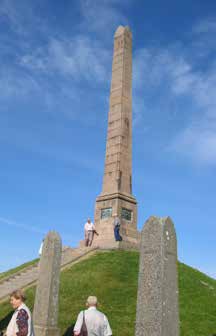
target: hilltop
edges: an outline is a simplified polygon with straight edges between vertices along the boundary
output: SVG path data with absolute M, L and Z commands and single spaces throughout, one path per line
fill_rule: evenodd
M 71 330 L 72 326 L 75 322 L 78 312 L 84 308 L 84 304 L 88 295 L 97 295 L 100 302 L 100 309 L 107 314 L 113 331 L 113 335 L 122 336 L 134 336 L 134 331 L 136 308 L 137 284 L 139 255 L 138 252 L 128 251 L 111 251 L 107 252 L 99 252 L 87 259 L 80 262 L 65 270 L 61 273 L 59 326 L 63 335 L 71 335 Z M 216 280 L 212 279 L 204 274 L 182 263 L 178 263 L 179 275 L 179 295 L 181 330 L 181 336 L 196 336 L 213 335 L 216 331 Z M 0 306 L 0 329 L 5 327 L 10 316 L 10 307 L 8 303 L 2 303 Z M 33 305 L 35 287 L 25 290 L 28 297 L 27 303 L 32 309 Z

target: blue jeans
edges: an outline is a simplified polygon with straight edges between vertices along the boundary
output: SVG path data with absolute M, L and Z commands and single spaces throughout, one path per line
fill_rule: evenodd
M 120 228 L 117 224 L 114 228 L 114 232 L 115 240 L 118 241 L 122 241 L 122 238 L 119 232 Z

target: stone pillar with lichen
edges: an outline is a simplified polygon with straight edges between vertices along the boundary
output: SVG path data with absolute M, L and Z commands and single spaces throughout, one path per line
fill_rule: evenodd
M 40 263 L 39 275 L 36 292 L 34 307 L 33 318 L 34 324 L 35 336 L 59 336 L 60 332 L 58 326 L 58 306 L 59 290 L 60 274 L 61 262 L 62 244 L 61 239 L 58 233 L 52 231 L 47 234 L 44 242 L 43 247 Z
M 177 263 L 177 245 L 175 229 L 172 221 L 169 217 L 161 218 L 152 216 L 148 219 L 143 228 L 141 236 L 140 261 L 138 287 L 136 323 L 136 336 L 179 336 L 179 319 L 178 296 Z

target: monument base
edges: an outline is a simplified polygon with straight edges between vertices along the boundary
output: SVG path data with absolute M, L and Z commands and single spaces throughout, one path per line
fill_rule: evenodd
M 46 327 L 34 325 L 34 328 L 35 336 L 60 336 L 60 329 L 56 327 Z
M 103 194 L 99 196 L 96 200 L 95 211 L 95 217 L 94 222 L 96 230 L 99 235 L 94 235 L 93 246 L 97 246 L 101 248 L 129 248 L 138 248 L 140 240 L 140 234 L 137 230 L 137 204 L 136 200 L 132 195 L 120 193 L 115 193 L 111 194 Z M 118 216 L 121 222 L 120 233 L 122 240 L 121 242 L 116 242 L 114 235 L 114 227 L 113 225 L 115 216 Z
M 113 239 L 111 240 L 93 240 L 93 244 L 92 245 L 93 247 L 97 247 L 102 250 L 112 250 L 116 249 L 125 250 L 135 250 L 139 251 L 140 247 L 140 243 L 139 239 L 134 243 L 128 242 L 130 241 L 125 241 L 123 240 L 118 242 Z M 80 243 L 79 247 L 81 248 L 85 248 L 85 240 L 81 240 Z M 86 248 L 88 248 L 87 246 Z

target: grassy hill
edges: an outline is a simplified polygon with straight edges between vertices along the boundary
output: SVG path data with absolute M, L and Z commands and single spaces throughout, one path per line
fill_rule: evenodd
M 24 268 L 34 265 L 35 263 L 39 261 L 39 259 L 35 259 L 29 262 L 27 262 L 17 267 L 11 269 L 5 272 L 0 273 L 0 281 L 7 277 L 12 275 L 20 271 Z
M 100 252 L 86 260 L 84 260 L 61 273 L 59 327 L 60 325 L 62 335 L 68 336 L 72 335 L 71 330 L 79 311 L 84 308 L 85 301 L 88 295 L 97 295 L 100 302 L 100 309 L 108 316 L 113 332 L 113 336 L 134 336 L 134 331 L 136 308 L 138 261 L 139 257 L 137 252 L 121 251 L 112 251 L 108 252 Z M 213 336 L 216 332 L 216 281 L 208 277 L 202 273 L 179 262 L 180 317 L 181 323 L 181 336 Z M 9 313 L 11 310 L 7 302 L 0 304 L 0 329 L 5 327 L 10 317 Z M 32 308 L 35 288 L 31 288 L 26 291 L 28 298 L 27 304 Z

